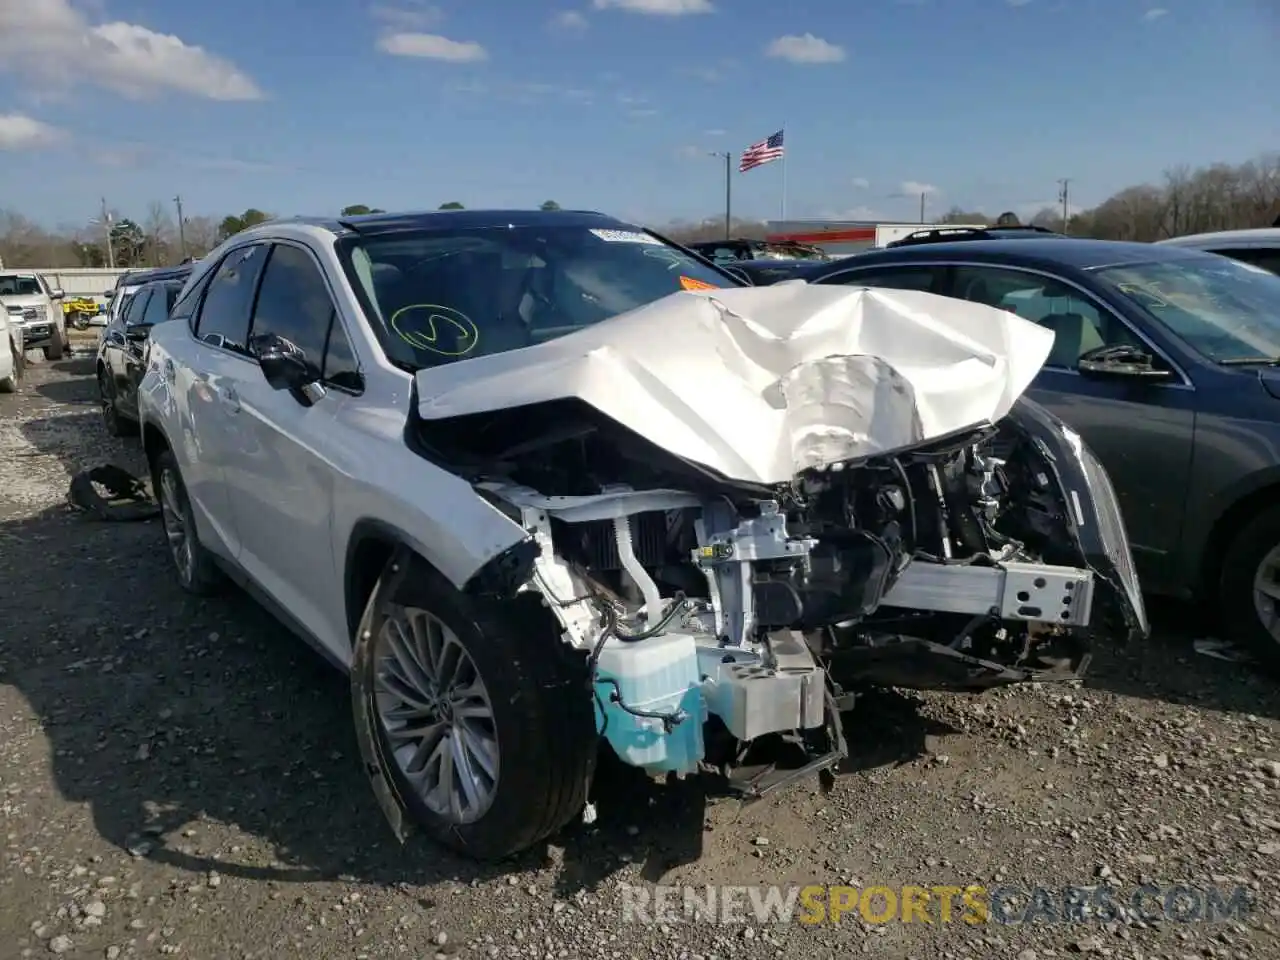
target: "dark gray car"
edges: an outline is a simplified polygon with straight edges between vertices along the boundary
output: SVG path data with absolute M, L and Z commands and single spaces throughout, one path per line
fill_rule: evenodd
M 998 306 L 1048 327 L 1057 334 L 1052 352 L 1029 393 L 1079 432 L 1103 462 L 1117 488 L 1143 586 L 1150 593 L 1200 599 L 1218 604 L 1224 625 L 1274 667 L 1280 667 L 1280 278 L 1255 266 L 1175 246 L 1056 238 L 938 243 L 872 252 L 819 267 L 808 275 L 810 282 L 925 290 Z

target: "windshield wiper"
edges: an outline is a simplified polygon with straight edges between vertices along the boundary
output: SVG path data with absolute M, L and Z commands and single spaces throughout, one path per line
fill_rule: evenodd
M 1219 360 L 1218 364 L 1224 366 L 1251 365 L 1259 365 L 1280 366 L 1280 357 L 1271 357 L 1260 356 L 1256 357 L 1231 358 Z

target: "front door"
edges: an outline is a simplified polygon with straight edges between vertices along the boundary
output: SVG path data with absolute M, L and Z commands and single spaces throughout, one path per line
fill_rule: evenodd
M 324 394 L 309 405 L 288 391 L 272 389 L 259 369 L 253 369 L 237 387 L 240 407 L 239 421 L 246 436 L 228 473 L 232 506 L 241 540 L 240 565 L 279 603 L 295 615 L 305 629 L 341 657 L 348 655 L 350 638 L 346 636 L 344 593 L 333 553 L 331 525 L 335 476 L 352 468 L 342 448 L 342 432 L 335 419 L 359 388 L 351 346 L 318 263 L 306 248 L 279 241 L 271 248 L 254 310 L 249 339 L 251 352 L 259 336 L 274 335 L 292 343 L 311 364 Z
M 1055 342 L 1048 358 L 1028 394 L 1080 433 L 1105 467 L 1114 483 L 1143 585 L 1156 591 L 1173 576 L 1170 566 L 1180 541 L 1192 459 L 1195 422 L 1195 392 L 1190 383 L 1106 304 L 1076 286 L 1040 274 L 1007 267 L 960 265 L 952 270 L 950 294 L 1007 310 L 1054 330 Z M 1153 356 L 1154 363 L 1172 370 L 1172 378 L 1158 381 L 1095 380 L 1078 372 L 1080 355 L 1101 345 L 1135 345 Z

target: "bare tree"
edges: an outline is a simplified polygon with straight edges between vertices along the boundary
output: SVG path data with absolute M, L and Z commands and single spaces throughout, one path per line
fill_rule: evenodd
M 207 216 L 194 216 L 186 218 L 184 226 L 187 251 L 190 256 L 197 257 L 202 257 L 208 254 L 219 242 L 220 219 Z
M 145 238 L 145 256 L 150 265 L 157 266 L 167 265 L 172 259 L 172 252 L 174 248 L 175 226 L 165 203 L 154 201 L 149 205 L 146 218 L 142 225 Z

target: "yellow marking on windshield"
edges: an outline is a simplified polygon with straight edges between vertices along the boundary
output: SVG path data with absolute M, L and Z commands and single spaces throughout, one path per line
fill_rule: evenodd
M 390 318 L 389 325 L 401 339 L 415 349 L 445 356 L 459 357 L 470 353 L 479 341 L 479 330 L 471 319 L 456 309 L 437 304 L 413 304 L 399 309 Z M 428 311 L 424 329 L 406 328 L 400 317 L 411 311 Z M 456 348 L 448 349 L 440 344 L 440 323 L 456 329 Z

